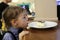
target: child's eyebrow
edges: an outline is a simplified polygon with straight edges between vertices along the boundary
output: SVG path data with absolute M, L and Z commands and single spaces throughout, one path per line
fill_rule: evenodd
M 26 11 L 24 11 L 24 15 L 27 16 L 28 14 L 28 12 Z
M 26 16 L 27 16 L 27 13 L 23 14 Z

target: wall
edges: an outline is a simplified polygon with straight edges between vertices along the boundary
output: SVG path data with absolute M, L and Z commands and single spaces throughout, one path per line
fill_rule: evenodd
M 37 0 L 39 1 L 35 0 L 35 6 L 36 16 L 35 21 L 36 19 L 39 20 L 57 20 L 57 11 L 56 8 L 57 10 L 56 4 L 56 0 Z

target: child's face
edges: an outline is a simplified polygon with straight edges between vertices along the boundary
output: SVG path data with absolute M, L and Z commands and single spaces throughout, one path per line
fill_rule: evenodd
M 26 28 L 28 25 L 28 21 L 27 12 L 25 11 L 19 15 L 16 21 L 16 24 L 18 28 L 22 27 L 20 28 Z

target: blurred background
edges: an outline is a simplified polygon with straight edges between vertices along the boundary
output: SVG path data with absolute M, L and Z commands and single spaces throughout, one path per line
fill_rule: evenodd
M 25 5 L 28 4 L 29 5 L 29 9 L 32 13 L 32 11 L 35 12 L 35 20 L 57 20 L 57 2 L 56 4 L 57 0 L 12 0 L 11 4 L 10 2 L 9 5 L 14 6 L 20 6 L 21 4 Z M 1 3 L 2 0 L 0 0 Z

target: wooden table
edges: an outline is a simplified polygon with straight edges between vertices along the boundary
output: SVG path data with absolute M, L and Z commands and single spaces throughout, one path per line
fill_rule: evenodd
M 60 38 L 57 38 L 57 34 L 59 34 L 59 30 L 58 32 L 59 28 L 59 26 L 60 24 L 57 24 L 59 25 L 53 28 L 45 29 L 29 29 L 30 33 L 28 35 L 24 36 L 24 40 L 56 40 Z

